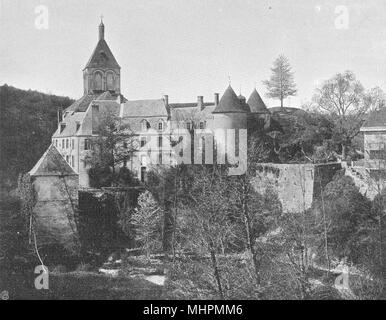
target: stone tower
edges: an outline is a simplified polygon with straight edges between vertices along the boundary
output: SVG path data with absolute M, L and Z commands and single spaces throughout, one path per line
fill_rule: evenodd
M 113 92 L 119 94 L 120 92 L 120 67 L 113 55 L 104 38 L 104 34 L 105 28 L 102 20 L 99 26 L 99 40 L 96 47 L 93 52 L 83 71 L 84 85 L 84 94 L 100 93 L 106 91 Z

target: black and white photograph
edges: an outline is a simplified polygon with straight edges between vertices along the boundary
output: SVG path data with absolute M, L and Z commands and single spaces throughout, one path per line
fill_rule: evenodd
M 8 300 L 142 300 L 130 305 L 144 316 L 228 315 L 245 316 L 250 306 L 266 300 L 386 300 L 386 2 L 382 0 L 76 0 L 0 0 L 0 305 Z

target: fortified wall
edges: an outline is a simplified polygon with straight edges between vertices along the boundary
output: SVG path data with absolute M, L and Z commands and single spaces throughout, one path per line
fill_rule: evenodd
M 256 191 L 263 194 L 267 188 L 271 188 L 277 193 L 284 212 L 297 212 L 306 210 L 310 208 L 314 199 L 321 195 L 321 190 L 325 187 L 327 183 L 331 181 L 336 172 L 342 169 L 341 163 L 313 164 L 286 164 L 262 163 L 257 169 L 256 176 L 253 180 L 253 185 Z

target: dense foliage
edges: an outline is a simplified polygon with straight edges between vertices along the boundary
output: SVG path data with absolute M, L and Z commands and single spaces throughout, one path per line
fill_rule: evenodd
M 30 90 L 27 91 L 14 88 L 6 85 L 0 86 L 0 170 L 3 183 L 8 179 L 15 185 L 18 174 L 30 170 L 36 162 L 46 150 L 50 143 L 52 135 L 57 127 L 57 110 L 59 107 L 64 108 L 68 107 L 73 101 L 72 99 Z

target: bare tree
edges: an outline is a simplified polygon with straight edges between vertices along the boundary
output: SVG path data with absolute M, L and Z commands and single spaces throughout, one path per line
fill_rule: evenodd
M 317 89 L 313 99 L 317 107 L 320 111 L 328 114 L 335 125 L 335 139 L 340 143 L 342 150 L 342 158 L 346 159 L 346 147 L 350 145 L 351 141 L 359 132 L 359 130 L 363 123 L 369 106 L 364 100 L 365 96 L 365 92 L 363 86 L 356 78 L 353 72 L 348 71 L 337 74 L 323 83 L 322 87 Z
M 207 253 L 209 254 L 214 278 L 217 285 L 218 294 L 221 299 L 225 297 L 218 257 L 218 253 L 222 251 L 224 240 L 233 236 L 232 226 L 228 218 L 229 210 L 229 201 L 226 190 L 226 176 L 219 167 L 206 168 L 200 166 L 196 173 L 190 193 L 191 204 L 187 207 L 191 214 L 190 225 L 191 232 L 190 245 L 203 256 Z
M 138 206 L 135 208 L 133 213 L 132 213 L 130 221 L 133 226 L 134 233 L 134 237 L 137 244 L 140 245 L 146 254 L 147 257 L 149 257 L 151 252 L 161 249 L 161 240 L 162 236 L 161 223 L 162 210 L 161 209 L 149 191 L 146 191 L 140 195 L 138 199 Z

